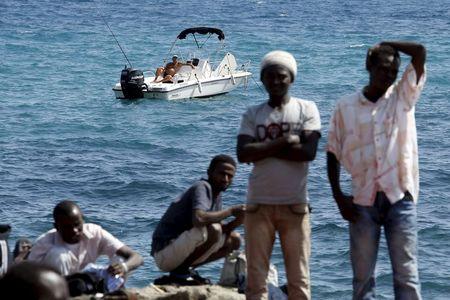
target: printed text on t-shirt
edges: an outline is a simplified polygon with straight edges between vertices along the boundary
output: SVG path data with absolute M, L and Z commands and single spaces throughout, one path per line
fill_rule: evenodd
M 258 141 L 264 141 L 268 139 L 273 140 L 282 136 L 287 133 L 300 135 L 301 129 L 301 123 L 293 123 L 283 122 L 279 124 L 277 123 L 272 123 L 266 126 L 262 124 L 256 126 L 256 133 Z

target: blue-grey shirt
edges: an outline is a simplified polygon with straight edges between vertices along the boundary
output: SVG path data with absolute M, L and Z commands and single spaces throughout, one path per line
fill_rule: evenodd
M 153 233 L 151 251 L 152 255 L 167 246 L 172 240 L 176 238 L 182 233 L 193 228 L 193 216 L 194 210 L 214 211 L 218 211 L 222 209 L 222 202 L 220 196 L 213 200 L 211 185 L 204 178 L 195 183 L 176 200 L 172 202 L 167 210 L 161 219 Z

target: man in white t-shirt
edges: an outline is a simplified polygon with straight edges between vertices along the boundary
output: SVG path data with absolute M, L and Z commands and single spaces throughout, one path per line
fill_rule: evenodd
M 99 256 L 106 255 L 111 259 L 116 255 L 124 259 L 124 262 L 116 262 L 111 264 L 108 269 L 111 274 L 124 275 L 128 272 L 140 266 L 143 262 L 142 257 L 98 225 L 89 223 L 85 225 L 82 213 L 78 205 L 71 201 L 65 200 L 57 204 L 53 210 L 54 224 L 54 229 L 50 230 L 38 238 L 31 250 L 28 260 L 39 262 L 52 267 L 57 270 L 63 275 L 70 275 L 79 272 L 87 265 L 96 261 Z
M 272 51 L 263 58 L 261 65 L 261 79 L 269 95 L 269 100 L 261 104 L 250 107 L 243 115 L 237 143 L 237 155 L 240 162 L 254 164 L 249 180 L 245 226 L 245 236 L 248 273 L 246 295 L 248 300 L 267 298 L 266 280 L 276 232 L 278 232 L 284 257 L 288 283 L 289 299 L 310 299 L 309 263 L 310 249 L 310 231 L 308 199 L 306 187 L 308 168 L 308 162 L 314 160 L 320 135 L 320 118 L 318 110 L 314 102 L 291 97 L 288 91 L 297 73 L 297 65 L 295 59 L 290 53 L 283 51 Z

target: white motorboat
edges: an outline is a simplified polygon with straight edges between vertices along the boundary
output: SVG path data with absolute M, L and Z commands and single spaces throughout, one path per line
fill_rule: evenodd
M 200 97 L 208 97 L 229 92 L 241 85 L 247 85 L 249 78 L 252 74 L 247 70 L 250 62 L 238 66 L 235 56 L 229 52 L 224 52 L 224 34 L 220 29 L 205 27 L 198 27 L 185 29 L 178 35 L 169 52 L 171 54 L 182 54 L 176 52 L 175 48 L 177 41 L 186 39 L 188 36 L 192 35 L 197 47 L 194 52 L 188 52 L 185 57 L 181 56 L 186 63 L 180 68 L 169 82 L 160 82 L 164 79 L 160 76 L 156 78 L 155 74 L 151 72 L 143 72 L 139 70 L 125 67 L 122 71 L 121 76 L 121 80 L 114 86 L 113 90 L 117 99 L 136 99 L 140 98 L 161 99 L 180 99 Z M 221 58 L 216 65 L 212 60 L 210 53 L 205 57 L 199 56 L 197 52 L 201 52 L 205 42 L 213 35 L 217 35 L 220 43 L 218 52 L 226 53 Z M 208 35 L 202 44 L 200 44 L 195 34 Z

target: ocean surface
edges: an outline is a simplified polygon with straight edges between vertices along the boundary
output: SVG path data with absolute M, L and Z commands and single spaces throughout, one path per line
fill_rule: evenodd
M 450 4 L 449 0 L 371 1 L 278 1 L 258 0 L 238 1 L 207 0 L 165 1 L 48 1 L 2 0 L 0 8 L 0 223 L 10 223 L 13 227 L 10 244 L 20 237 L 35 238 L 52 227 L 52 209 L 58 201 L 69 198 L 79 203 L 88 222 L 98 223 L 144 256 L 145 262 L 129 279 L 128 286 L 143 287 L 160 275 L 149 254 L 152 231 L 169 203 L 204 174 L 211 157 L 220 153 L 235 155 L 236 136 L 241 115 L 248 106 L 266 100 L 259 79 L 259 61 L 270 50 L 283 49 L 293 53 L 299 63 L 299 76 L 292 88 L 292 95 L 316 101 L 321 114 L 323 133 L 316 160 L 311 164 L 309 182 L 310 201 L 313 208 L 311 272 L 313 299 L 351 299 L 351 272 L 347 224 L 341 218 L 331 195 L 326 173 L 325 150 L 329 120 L 337 99 L 362 87 L 368 79 L 364 66 L 367 47 L 386 39 L 422 42 L 428 49 L 428 81 L 416 109 L 420 157 L 419 242 L 420 275 L 424 299 L 449 299 L 450 295 L 450 120 L 449 116 L 450 76 Z M 251 60 L 250 71 L 254 74 L 247 87 L 212 98 L 175 101 L 155 100 L 123 101 L 115 99 L 112 90 L 126 61 L 103 21 L 102 16 L 110 26 L 134 67 L 148 72 L 161 65 L 178 33 L 187 27 L 208 26 L 224 29 L 227 47 L 241 63 Z M 376 272 L 378 299 L 393 299 L 392 279 L 386 244 L 382 239 Z M 234 182 L 223 198 L 225 206 L 245 202 L 247 179 L 251 166 L 240 164 Z M 272 260 L 279 270 L 280 284 L 286 281 L 280 247 L 276 241 Z M 202 274 L 218 281 L 222 261 L 199 268 Z M 349 190 L 349 179 L 346 175 L 344 186 Z M 403 68 L 409 60 L 403 55 Z

